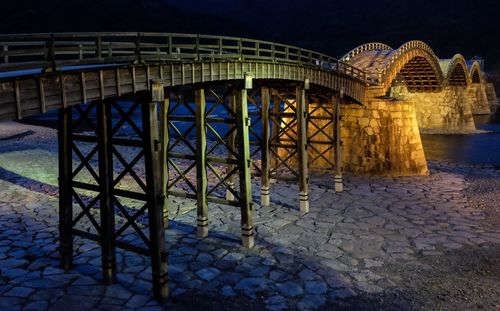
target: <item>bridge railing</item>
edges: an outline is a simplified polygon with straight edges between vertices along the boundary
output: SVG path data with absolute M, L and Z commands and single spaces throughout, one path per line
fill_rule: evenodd
M 281 63 L 290 63 L 319 68 L 319 69 L 336 71 L 366 81 L 370 80 L 364 71 L 327 55 L 309 50 L 282 44 L 264 41 L 232 37 L 205 35 L 161 33 L 68 33 L 0 35 L 0 72 L 16 70 L 40 68 L 51 68 L 55 70 L 65 66 L 73 66 L 93 64 L 113 64 L 151 62 L 169 62 L 202 61 L 207 60 L 220 61 L 235 60 L 244 61 L 248 60 Z

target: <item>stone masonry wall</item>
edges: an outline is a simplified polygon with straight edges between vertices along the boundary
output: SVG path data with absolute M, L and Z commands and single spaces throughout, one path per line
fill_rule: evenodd
M 343 160 L 344 170 L 358 174 L 396 176 L 426 175 L 429 173 L 420 136 L 414 104 L 411 102 L 382 99 L 371 99 L 369 95 L 365 105 L 352 104 L 342 105 L 342 124 Z
M 500 110 L 498 104 L 499 104 L 498 101 L 496 94 L 495 88 L 493 83 L 487 83 L 486 86 L 486 92 L 488 100 L 490 107 L 490 111 L 493 113 L 497 112 L 497 110 Z
M 472 84 L 467 87 L 467 98 L 470 100 L 472 108 L 472 113 L 476 115 L 485 114 L 491 114 L 490 104 L 488 100 L 487 91 L 487 85 L 483 83 L 478 84 Z
M 415 107 L 419 129 L 424 132 L 441 133 L 461 133 L 474 132 L 476 129 L 473 117 L 472 102 L 473 92 L 462 87 L 452 86 L 445 87 L 441 92 L 433 93 L 411 93 L 403 86 L 399 86 L 391 88 L 391 97 L 401 99 L 413 103 Z

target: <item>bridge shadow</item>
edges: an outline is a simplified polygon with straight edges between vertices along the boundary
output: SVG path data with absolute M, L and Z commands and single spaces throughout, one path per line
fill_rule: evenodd
M 356 285 L 342 273 L 330 267 L 321 264 L 319 258 L 308 255 L 291 244 L 273 243 L 257 235 L 255 249 L 241 248 L 239 238 L 228 232 L 213 229 L 207 238 L 199 239 L 196 235 L 196 227 L 190 223 L 174 219 L 169 221 L 169 227 L 166 231 L 169 260 L 169 279 L 173 290 L 168 305 L 171 310 L 264 310 L 269 305 L 277 308 L 281 305 L 285 309 L 295 309 L 308 296 L 313 296 L 311 304 L 321 302 L 317 309 L 322 310 L 406 310 L 413 309 L 416 300 L 412 293 L 395 290 L 387 291 L 380 294 L 367 294 L 356 289 Z M 149 258 L 118 249 L 118 285 L 134 294 L 146 295 L 152 298 L 150 264 Z M 100 268 L 100 252 L 75 247 L 75 269 L 68 273 L 68 278 L 75 275 L 91 277 L 97 281 L 101 281 Z M 59 188 L 12 172 L 0 166 L 0 179 L 20 186 L 30 191 L 46 195 L 56 196 Z M 281 299 L 272 297 L 284 296 L 282 285 L 291 282 L 301 284 L 307 282 L 299 274 L 304 271 L 312 274 L 311 281 L 321 281 L 327 284 L 328 290 L 319 295 L 308 295 L 305 290 L 301 295 Z M 52 268 L 56 268 L 59 256 L 57 251 L 58 239 L 54 238 L 48 245 L 36 247 L 28 251 L 24 258 L 28 261 L 28 265 L 45 258 Z M 220 273 L 214 278 L 209 280 L 200 276 L 200 270 L 216 268 Z M 50 281 L 50 286 L 59 287 L 69 292 L 82 286 Z M 23 212 L 23 220 L 46 225 L 42 220 Z M 140 272 L 123 272 L 132 266 L 129 262 L 140 262 Z M 198 260 L 201 253 L 210 255 L 212 259 L 205 262 Z M 270 277 L 271 273 L 285 275 L 282 279 Z M 77 238 L 74 242 L 81 246 L 83 242 L 94 243 Z M 95 295 L 105 295 L 104 288 L 102 293 L 94 290 Z M 246 286 L 240 285 L 246 280 L 252 284 Z M 96 242 L 94 250 L 98 250 L 99 246 Z M 189 255 L 192 250 L 196 255 Z M 53 226 L 57 226 L 55 218 Z

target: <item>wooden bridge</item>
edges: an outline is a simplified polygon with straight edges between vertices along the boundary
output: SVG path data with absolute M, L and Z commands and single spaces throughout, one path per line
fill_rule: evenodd
M 388 89 L 397 77 L 403 78 L 411 91 L 435 91 L 446 83 L 455 84 L 468 83 L 483 76 L 477 63 L 471 65 L 458 55 L 449 62 L 440 62 L 428 46 L 418 41 L 411 42 L 396 50 L 381 44 L 368 44 L 355 49 L 339 60 L 317 52 L 271 42 L 220 36 L 152 33 L 64 33 L 54 34 L 0 35 L 0 120 L 20 119 L 59 108 L 60 249 L 62 266 L 69 270 L 72 265 L 74 235 L 98 241 L 102 246 L 102 265 L 105 283 L 113 283 L 116 273 L 115 247 L 151 256 L 154 294 L 160 300 L 167 296 L 167 260 L 164 231 L 168 223 L 168 197 L 177 196 L 196 200 L 198 236 L 208 236 L 209 203 L 232 205 L 241 209 L 241 235 L 243 246 L 252 247 L 254 243 L 251 180 L 252 171 L 261 178 L 261 207 L 270 205 L 270 180 L 287 175 L 297 179 L 300 191 L 298 198 L 301 212 L 309 212 L 308 195 L 309 167 L 320 160 L 321 168 L 335 171 L 335 190 L 342 191 L 340 143 L 340 104 L 342 99 L 362 104 L 371 88 Z M 77 226 L 84 216 L 94 225 L 90 230 L 83 230 Z M 126 237 L 131 231 L 139 237 L 140 243 L 131 242 Z M 131 159 L 123 154 L 124 149 L 137 151 Z M 123 224 L 116 224 L 115 213 L 126 219 Z M 223 117 L 214 113 L 218 109 L 226 111 Z M 132 104 L 124 105 L 119 99 L 128 99 Z M 88 178 L 80 178 L 82 171 L 87 171 Z M 124 183 L 127 175 L 135 184 Z M 189 125 L 185 128 L 178 127 L 179 121 Z M 131 117 L 139 112 L 142 121 Z M 122 132 L 124 127 L 130 128 L 125 136 Z M 207 133 L 216 138 L 207 140 Z M 254 130 L 257 123 L 262 131 Z M 227 130 L 219 130 L 222 123 Z

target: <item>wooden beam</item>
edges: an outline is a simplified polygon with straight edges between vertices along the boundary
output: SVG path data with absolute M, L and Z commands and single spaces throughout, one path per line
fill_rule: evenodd
M 113 156 L 111 142 L 112 119 L 111 102 L 107 101 L 101 101 L 96 104 L 98 132 L 97 134 L 98 140 L 99 176 L 100 211 L 101 223 L 101 237 L 102 271 L 105 284 L 111 284 L 115 282 L 116 278 L 116 259 L 115 236 L 115 219 L 113 193 L 113 183 L 114 179 L 113 174 Z
M 344 96 L 342 88 L 338 96 L 334 96 L 332 104 L 335 104 L 334 111 L 335 111 L 334 116 L 334 120 L 335 128 L 334 132 L 335 148 L 334 156 L 335 170 L 335 179 L 334 177 L 335 185 L 335 192 L 342 192 L 343 190 L 342 162 L 342 153 L 341 146 L 342 148 L 341 133 L 341 102 Z
M 245 87 L 237 91 L 237 101 L 238 99 L 236 115 L 237 116 L 238 142 L 238 159 L 240 186 L 241 221 L 242 246 L 249 248 L 254 246 L 253 209 L 251 182 L 251 174 L 250 169 L 251 165 L 249 133 L 250 120 L 248 116 L 248 109 L 247 102 L 248 98 L 247 89 L 251 89 L 252 80 L 251 76 L 245 75 Z
M 71 137 L 72 125 L 72 112 L 70 107 L 63 109 L 59 109 L 58 142 L 58 160 L 59 176 L 58 180 L 59 188 L 59 241 L 60 263 L 61 267 L 67 271 L 71 269 L 73 265 L 73 240 L 72 227 L 73 217 L 72 180 L 72 141 Z
M 298 134 L 297 149 L 299 165 L 299 204 L 301 213 L 309 213 L 309 197 L 308 184 L 309 180 L 308 171 L 307 136 L 307 107 L 305 91 L 306 93 L 305 86 L 298 86 L 296 89 L 296 107 L 297 129 Z
M 270 182 L 269 178 L 270 166 L 270 122 L 269 118 L 270 102 L 270 90 L 266 87 L 261 87 L 261 98 L 262 104 L 261 111 L 262 133 L 261 168 L 261 207 L 270 207 Z
M 206 151 L 207 147 L 206 134 L 206 108 L 205 89 L 200 88 L 195 91 L 196 115 L 196 154 L 197 186 L 197 190 L 196 194 L 197 198 L 197 235 L 200 237 L 204 237 L 208 236 L 208 216 L 207 193 L 208 185 L 207 174 Z
M 155 298 L 164 303 L 168 300 L 167 274 L 168 270 L 167 263 L 167 255 L 166 248 L 164 218 L 163 213 L 165 201 L 162 197 L 162 187 L 161 146 L 158 123 L 158 102 L 149 102 L 145 100 L 142 104 L 142 118 L 144 134 L 144 151 L 147 192 L 148 215 L 149 221 L 150 248 L 152 271 L 153 293 Z
M 162 194 L 162 198 L 168 203 L 168 184 L 169 180 L 168 163 L 168 157 L 169 139 L 168 114 L 170 102 L 168 94 L 161 103 L 160 110 L 160 130 L 161 152 L 161 172 Z M 164 222 L 165 228 L 168 228 L 168 217 L 169 215 L 168 204 L 164 204 L 163 213 Z
M 232 150 L 236 150 L 236 131 L 232 131 L 228 137 L 228 147 L 232 149 Z M 233 92 L 229 97 L 230 101 L 229 104 L 230 110 L 236 113 L 237 109 L 237 95 Z M 227 182 L 228 186 L 234 189 L 235 183 L 235 175 L 233 175 L 228 178 Z M 231 201 L 235 200 L 234 194 L 228 189 L 226 191 L 226 200 Z M 234 164 L 228 164 L 226 173 L 228 173 L 234 170 Z M 229 153 L 229 158 L 236 160 L 230 151 Z M 234 124 L 229 124 L 230 130 Z

